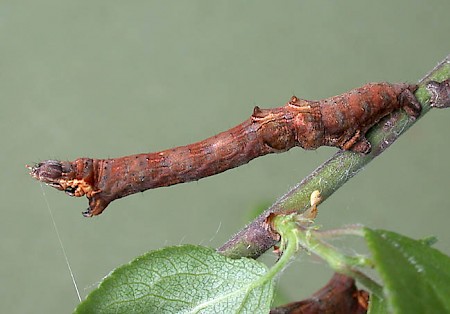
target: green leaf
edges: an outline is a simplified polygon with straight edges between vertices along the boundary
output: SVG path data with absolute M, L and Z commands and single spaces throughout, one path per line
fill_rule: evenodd
M 266 276 L 267 270 L 266 266 L 252 259 L 245 258 L 239 259 L 232 259 L 219 254 L 214 250 L 199 246 L 185 245 L 166 248 L 148 253 L 123 266 L 119 267 L 108 276 L 104 280 L 97 289 L 90 293 L 86 300 L 77 307 L 75 313 L 242 313 L 269 312 L 273 296 L 273 279 Z
M 395 313 L 450 313 L 450 258 L 439 251 L 430 247 L 423 241 L 418 241 L 392 232 L 381 230 L 372 230 L 365 227 L 365 237 L 374 259 L 375 265 L 385 285 L 383 292 L 386 298 L 388 308 Z

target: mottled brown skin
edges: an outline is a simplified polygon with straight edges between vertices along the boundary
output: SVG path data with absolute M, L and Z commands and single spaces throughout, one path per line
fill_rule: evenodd
M 30 168 L 33 177 L 73 196 L 86 195 L 89 200 L 89 209 L 82 214 L 89 217 L 101 214 L 111 201 L 122 197 L 149 189 L 197 180 L 240 166 L 257 157 L 272 153 L 284 152 L 296 146 L 306 149 L 315 149 L 321 146 L 331 146 L 364 154 L 370 152 L 371 147 L 365 136 L 366 132 L 381 119 L 395 110 L 403 108 L 413 117 L 420 115 L 421 107 L 412 93 L 417 89 L 416 85 L 403 84 L 371 83 L 338 96 L 318 101 L 301 100 L 294 96 L 285 106 L 272 109 L 262 109 L 255 107 L 253 113 L 249 119 L 229 130 L 199 142 L 154 153 L 133 155 L 112 159 L 99 159 L 81 158 L 72 162 L 51 160 L 42 162 Z

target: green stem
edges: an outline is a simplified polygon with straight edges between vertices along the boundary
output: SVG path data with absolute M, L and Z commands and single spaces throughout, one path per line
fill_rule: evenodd
M 374 293 L 381 297 L 382 295 L 382 287 L 368 276 L 356 269 L 358 267 L 372 267 L 372 262 L 365 257 L 361 256 L 349 256 L 342 253 L 336 248 L 322 241 L 318 238 L 318 233 L 314 231 L 308 232 L 299 232 L 299 241 L 301 246 L 325 260 L 330 266 L 333 269 L 337 272 L 347 275 L 354 278 L 364 285 Z
M 245 256 L 256 258 L 275 244 L 271 234 L 264 227 L 265 218 L 272 213 L 287 213 L 295 211 L 301 213 L 309 207 L 311 193 L 315 190 L 319 190 L 323 201 L 330 196 L 371 161 L 385 150 L 410 127 L 420 119 L 413 120 L 404 111 L 398 111 L 381 121 L 368 132 L 367 137 L 372 145 L 372 152 L 364 156 L 346 151 L 340 151 L 305 178 L 251 223 L 221 247 L 217 250 L 225 255 L 236 258 Z M 418 89 L 415 94 L 422 107 L 421 119 L 430 109 L 429 101 L 430 96 L 425 87 L 428 81 L 433 80 L 440 82 L 450 77 L 450 54 L 432 71 L 420 81 Z
M 267 275 L 272 277 L 283 269 L 289 260 L 300 247 L 320 257 L 328 263 L 332 269 L 338 272 L 354 278 L 364 285 L 373 293 L 382 298 L 382 287 L 369 277 L 357 269 L 359 267 L 367 267 L 372 268 L 372 262 L 364 256 L 350 256 L 342 253 L 336 248 L 321 240 L 321 232 L 314 231 L 312 227 L 305 227 L 298 223 L 298 215 L 294 214 L 289 215 L 279 215 L 273 219 L 273 227 L 281 235 L 281 249 L 283 249 L 283 254 L 279 261 L 273 266 Z M 357 235 L 363 235 L 362 226 L 360 226 Z
M 299 247 L 299 241 L 298 230 L 296 226 L 290 225 L 286 226 L 285 224 L 280 232 L 282 239 L 283 253 L 279 260 L 272 266 L 262 280 L 267 280 L 272 279 L 286 267 L 290 259 L 294 256 L 297 251 Z M 280 216 L 274 219 L 280 218 L 285 220 L 280 223 L 282 224 L 290 223 L 286 221 L 285 216 Z M 285 247 L 283 244 L 286 244 Z

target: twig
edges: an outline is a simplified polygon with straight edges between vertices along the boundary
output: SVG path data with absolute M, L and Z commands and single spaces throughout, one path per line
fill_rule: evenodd
M 265 219 L 272 213 L 304 212 L 309 206 L 311 192 L 317 190 L 321 191 L 322 201 L 326 199 L 357 173 L 367 164 L 383 152 L 419 119 L 411 119 L 404 111 L 397 111 L 379 122 L 376 126 L 371 129 L 367 135 L 373 150 L 365 156 L 347 151 L 340 151 L 320 166 L 283 196 L 269 208 L 217 250 L 225 255 L 236 258 L 241 257 L 249 257 L 256 258 L 273 246 L 276 242 L 269 231 L 264 226 Z M 431 81 L 441 82 L 450 78 L 450 54 L 419 82 L 419 87 L 414 94 L 422 106 L 422 112 L 419 118 L 426 114 L 430 109 L 430 92 L 427 88 L 427 83 Z

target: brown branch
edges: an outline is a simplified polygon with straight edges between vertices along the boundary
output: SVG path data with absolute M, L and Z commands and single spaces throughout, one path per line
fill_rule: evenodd
M 247 226 L 217 250 L 223 254 L 232 257 L 249 257 L 256 258 L 277 243 L 273 236 L 265 226 L 266 219 L 270 214 L 286 213 L 295 211 L 304 212 L 309 206 L 310 196 L 313 191 L 319 190 L 323 201 L 327 198 L 361 170 L 368 163 L 387 149 L 402 134 L 417 121 L 401 111 L 397 111 L 381 121 L 366 134 L 372 146 L 371 152 L 366 155 L 357 154 L 345 151 L 340 151 L 305 178 Z M 428 74 L 420 81 L 418 90 L 414 94 L 423 107 L 421 117 L 430 110 L 430 91 L 434 94 L 431 101 L 436 107 L 448 105 L 448 80 L 450 76 L 450 54 L 442 61 Z M 443 82 L 442 84 L 430 83 L 430 81 Z
M 301 301 L 291 303 L 275 308 L 271 309 L 270 314 L 318 314 L 322 313 L 349 314 L 363 314 L 367 312 L 368 306 L 369 296 L 366 291 L 357 289 L 354 279 L 350 277 L 341 274 L 335 273 L 328 283 L 309 298 Z

